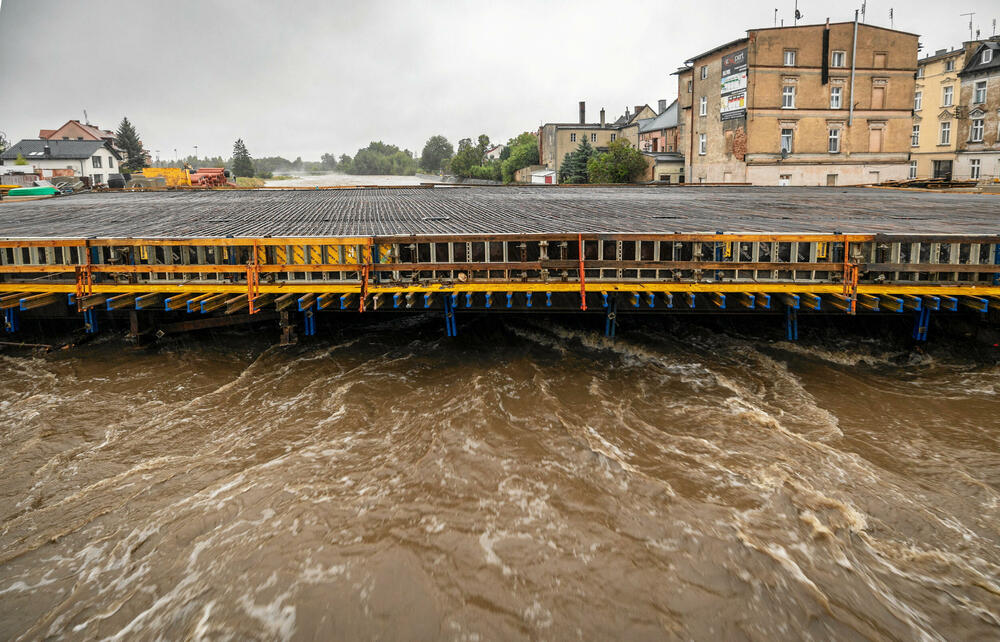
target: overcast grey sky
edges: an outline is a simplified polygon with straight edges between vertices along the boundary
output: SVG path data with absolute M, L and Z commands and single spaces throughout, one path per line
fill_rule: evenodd
M 669 74 L 691 56 L 743 35 L 746 28 L 772 26 L 775 7 L 790 25 L 794 1 L 688 2 L 439 1 L 416 2 L 309 0 L 258 2 L 247 0 L 172 0 L 168 2 L 94 0 L 0 0 L 0 128 L 12 141 L 38 136 L 38 129 L 58 127 L 70 118 L 82 119 L 85 108 L 92 123 L 114 130 L 124 114 L 135 123 L 147 147 L 167 160 L 177 153 L 230 156 L 234 139 L 242 137 L 254 156 L 280 155 L 315 160 L 324 152 L 352 154 L 373 139 L 420 151 L 429 136 L 440 133 L 452 141 L 485 133 L 499 142 L 548 121 L 576 121 L 578 100 L 586 100 L 591 121 L 603 105 L 612 119 L 628 106 L 676 97 L 676 79 Z M 998 0 L 962 0 L 957 4 L 928 0 L 868 0 L 866 22 L 889 27 L 889 7 L 895 7 L 895 28 L 921 34 L 924 54 L 969 39 L 968 20 L 958 14 L 975 10 L 974 21 L 986 37 L 1000 12 Z M 799 0 L 805 23 L 850 20 L 861 1 Z

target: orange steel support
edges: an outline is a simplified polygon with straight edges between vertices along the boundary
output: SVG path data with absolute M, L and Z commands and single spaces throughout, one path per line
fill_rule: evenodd
M 259 295 L 259 281 L 258 244 L 254 240 L 252 255 L 250 260 L 247 265 L 248 306 L 248 314 L 252 315 L 258 312 L 255 302 L 255 298 Z
M 578 237 L 579 274 L 581 293 L 581 311 L 587 311 L 586 300 L 586 290 L 584 268 L 584 245 L 582 235 L 581 233 Z
M 856 307 L 859 273 L 858 265 L 849 261 L 849 248 L 850 242 L 845 236 L 844 245 L 843 286 L 843 294 L 849 298 L 849 314 L 853 315 L 856 314 Z
M 362 285 L 361 289 L 359 305 L 359 312 L 365 312 L 365 304 L 368 293 L 369 275 L 372 265 L 372 250 L 373 238 L 367 238 L 362 257 L 363 261 L 361 268 Z

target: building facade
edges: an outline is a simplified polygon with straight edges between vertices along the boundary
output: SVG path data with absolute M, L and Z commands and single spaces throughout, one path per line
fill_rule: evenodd
M 956 119 L 960 88 L 958 74 L 964 65 L 965 49 L 939 50 L 933 55 L 919 61 L 913 103 L 913 121 L 911 127 L 911 155 L 907 178 L 952 178 L 957 147 Z
M 958 75 L 960 79 L 959 88 L 957 129 L 956 134 L 958 149 L 955 167 L 955 179 L 969 179 L 992 182 L 1000 179 L 1000 36 L 982 42 L 969 44 L 970 53 L 962 70 Z
M 29 139 L 20 141 L 0 154 L 0 165 L 14 165 L 19 154 L 45 178 L 62 175 L 70 175 L 90 178 L 93 185 L 106 183 L 109 174 L 120 173 L 121 156 L 104 140 L 93 140 Z
M 687 177 L 690 182 L 743 182 L 762 185 L 834 185 L 863 184 L 903 179 L 908 175 L 917 51 L 917 35 L 849 22 L 749 30 L 747 36 L 692 58 L 678 76 L 685 132 Z
M 639 143 L 638 148 L 645 153 L 659 153 L 664 152 L 679 153 L 678 144 L 678 101 L 675 100 L 671 105 L 666 107 L 654 118 L 641 120 L 639 124 Z
M 599 123 L 586 123 L 586 103 L 580 102 L 580 118 L 578 123 L 546 123 L 539 128 L 538 134 L 540 163 L 558 173 L 563 160 L 567 154 L 575 150 L 585 139 L 597 150 L 606 149 L 611 142 L 618 140 L 627 140 L 634 148 L 639 142 L 639 120 L 656 116 L 655 112 L 646 105 L 637 106 L 634 113 L 628 108 L 624 115 L 612 123 L 607 123 L 605 110 L 601 109 Z

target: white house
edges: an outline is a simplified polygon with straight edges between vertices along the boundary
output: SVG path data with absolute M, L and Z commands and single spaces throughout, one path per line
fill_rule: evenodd
M 484 160 L 498 160 L 501 154 L 506 147 L 506 145 L 498 144 L 486 150 L 484 154 Z
M 120 173 L 120 155 L 104 140 L 61 140 L 27 139 L 19 142 L 0 154 L 0 165 L 13 166 L 19 154 L 45 178 L 56 176 L 67 176 L 90 177 L 93 186 L 107 182 L 109 174 Z

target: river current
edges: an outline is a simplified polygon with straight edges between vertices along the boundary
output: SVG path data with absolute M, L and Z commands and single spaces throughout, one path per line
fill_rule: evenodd
M 980 640 L 1000 637 L 1000 366 L 993 352 L 944 338 L 917 351 L 900 337 L 835 331 L 794 343 L 681 321 L 650 320 L 623 328 L 614 342 L 594 332 L 587 321 L 537 318 L 459 320 L 459 337 L 446 339 L 440 318 L 424 316 L 324 331 L 294 347 L 277 347 L 275 333 L 228 331 L 170 339 L 151 347 L 129 347 L 113 334 L 73 349 L 44 354 L 0 349 L 0 639 L 391 639 L 424 640 L 570 639 L 873 639 Z

